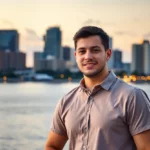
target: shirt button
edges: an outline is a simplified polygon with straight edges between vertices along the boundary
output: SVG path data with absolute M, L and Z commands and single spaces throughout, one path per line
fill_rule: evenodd
M 94 97 L 90 96 L 89 99 L 92 99 Z
M 85 127 L 84 129 L 85 133 L 87 131 L 87 127 Z
M 83 149 L 85 150 L 86 148 L 86 146 L 83 146 Z

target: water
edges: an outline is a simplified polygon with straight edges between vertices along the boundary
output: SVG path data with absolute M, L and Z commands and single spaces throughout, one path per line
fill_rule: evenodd
M 63 83 L 59 84 L 39 83 L 34 83 L 26 83 L 0 84 L 0 150 L 43 150 L 45 142 L 47 138 L 54 109 L 59 99 L 66 93 L 70 90 L 78 85 L 78 83 Z M 147 92 L 150 98 L 150 84 L 138 84 L 134 85 L 143 89 Z M 67 145 L 64 149 L 67 150 Z

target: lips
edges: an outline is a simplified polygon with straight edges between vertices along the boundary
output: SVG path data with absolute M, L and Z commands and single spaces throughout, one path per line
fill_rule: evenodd
M 85 62 L 84 61 L 83 66 L 96 65 L 98 63 L 94 62 Z
M 98 63 L 94 62 L 84 62 L 83 65 L 85 68 L 89 70 L 90 68 L 90 70 L 94 68 L 94 66 Z

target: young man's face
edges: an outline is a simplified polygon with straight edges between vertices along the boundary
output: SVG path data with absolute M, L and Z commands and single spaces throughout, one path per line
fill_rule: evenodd
M 80 70 L 84 75 L 88 77 L 92 77 L 98 75 L 102 72 L 107 69 L 106 63 L 109 59 L 111 55 L 111 50 L 109 49 L 105 51 L 104 47 L 102 43 L 102 41 L 99 36 L 90 36 L 86 38 L 80 38 L 77 42 L 76 49 L 75 53 L 76 61 Z

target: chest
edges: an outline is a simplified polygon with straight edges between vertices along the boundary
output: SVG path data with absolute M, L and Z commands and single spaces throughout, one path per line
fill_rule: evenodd
M 80 103 L 77 105 L 74 104 L 69 110 L 65 118 L 65 124 L 67 129 L 68 135 L 75 134 L 76 134 L 76 136 L 81 134 L 82 135 L 85 131 L 86 130 L 87 132 L 91 130 L 94 131 L 104 131 L 116 130 L 120 128 L 124 128 L 125 124 L 124 119 L 125 121 L 125 117 L 124 108 L 121 103 L 117 103 L 117 105 L 114 105 L 113 100 L 111 99 L 96 98 L 92 97 L 89 103 Z

